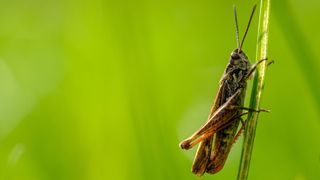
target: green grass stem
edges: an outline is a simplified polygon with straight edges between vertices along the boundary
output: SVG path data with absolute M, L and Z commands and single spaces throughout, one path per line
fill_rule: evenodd
M 250 165 L 251 156 L 252 154 L 255 135 L 259 113 L 253 112 L 249 112 L 245 130 L 244 135 L 244 139 L 242 152 L 239 170 L 238 175 L 238 180 L 246 180 L 248 177 Z M 257 40 L 257 44 L 256 57 L 257 61 L 262 59 L 267 58 L 268 33 L 269 18 L 270 6 L 270 0 L 261 0 L 260 4 L 259 23 Z M 261 98 L 264 85 L 266 62 L 264 61 L 258 66 L 254 77 L 250 103 L 249 107 L 255 109 L 260 109 L 260 104 Z

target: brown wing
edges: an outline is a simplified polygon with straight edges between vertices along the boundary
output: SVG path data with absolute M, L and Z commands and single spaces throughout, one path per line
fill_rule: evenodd
M 198 176 L 202 176 L 206 171 L 207 167 L 207 164 L 209 161 L 211 153 L 212 144 L 214 137 L 214 135 L 210 136 L 201 142 L 200 142 L 197 150 L 195 155 L 192 167 L 192 172 Z M 212 106 L 209 114 L 208 119 L 209 120 L 217 109 L 222 105 L 220 104 L 223 91 L 223 87 L 220 82 L 220 84 L 219 89 Z
M 207 138 L 201 142 L 200 142 L 197 150 L 195 155 L 192 167 L 192 172 L 198 176 L 202 176 L 206 171 L 208 162 L 209 162 L 211 154 L 212 145 L 214 137 L 214 135 L 212 135 Z M 225 95 L 224 94 L 225 90 L 225 86 L 223 86 L 223 83 L 228 75 L 225 71 L 224 74 L 221 78 L 219 83 L 219 87 L 218 92 L 214 100 L 208 117 L 208 121 L 212 117 L 214 113 L 223 103 L 223 99 L 225 99 Z
M 234 106 L 239 98 L 239 96 L 243 89 L 239 89 L 236 93 L 229 98 L 228 101 L 221 106 L 217 109 L 209 120 L 197 131 L 191 136 L 185 140 L 180 143 L 180 147 L 183 149 L 190 149 L 190 148 L 204 140 L 218 131 L 224 128 L 234 119 L 236 115 L 239 110 L 236 108 Z
M 228 124 L 230 119 L 232 119 L 236 114 L 236 110 L 228 108 L 230 105 L 234 104 L 234 101 L 239 98 L 237 97 L 241 94 L 242 90 L 240 90 L 231 97 L 230 96 L 229 100 L 225 103 L 224 86 L 220 86 L 218 93 L 216 97 L 206 124 L 192 136 L 187 140 L 190 146 L 191 147 L 200 142 L 199 146 L 196 153 L 192 168 L 192 172 L 197 175 L 200 176 L 206 172 L 208 163 L 209 163 L 212 149 L 212 145 L 215 133 L 219 130 L 223 128 Z

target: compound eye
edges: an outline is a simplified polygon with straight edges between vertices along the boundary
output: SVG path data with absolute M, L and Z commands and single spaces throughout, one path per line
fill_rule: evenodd
M 236 53 L 232 53 L 231 58 L 234 59 L 240 59 L 239 55 Z

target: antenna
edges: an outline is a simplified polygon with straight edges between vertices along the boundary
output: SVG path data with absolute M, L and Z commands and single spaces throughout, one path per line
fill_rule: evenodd
M 236 29 L 236 34 L 237 48 L 240 48 L 239 33 L 238 23 L 237 16 L 236 7 L 237 6 L 233 5 L 234 9 L 234 17 Z
M 255 4 L 252 11 L 249 21 L 249 22 L 246 29 L 244 36 L 242 40 L 239 48 L 239 53 L 241 50 L 242 46 L 245 39 L 250 26 L 251 22 L 252 19 L 256 8 L 256 4 Z

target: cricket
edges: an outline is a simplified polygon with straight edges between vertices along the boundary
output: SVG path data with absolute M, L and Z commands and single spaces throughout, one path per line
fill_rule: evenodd
M 268 112 L 268 110 L 262 110 L 264 109 L 257 110 L 244 107 L 244 101 L 246 93 L 247 80 L 249 79 L 259 64 L 268 59 L 263 59 L 251 65 L 248 58 L 242 49 L 243 44 L 249 29 L 256 7 L 256 5 L 254 5 L 250 18 L 243 37 L 240 43 L 239 32 L 236 8 L 234 5 L 234 17 L 236 29 L 236 34 L 237 48 L 232 51 L 229 62 L 219 82 L 219 88 L 210 111 L 207 122 L 197 131 L 188 138 L 182 141 L 179 146 L 183 149 L 187 150 L 194 147 L 195 145 L 199 144 L 198 148 L 196 152 L 192 167 L 192 171 L 196 176 L 201 176 L 205 173 L 214 174 L 220 171 L 224 166 L 232 146 L 245 128 L 245 123 L 242 117 L 248 114 L 249 111 L 260 112 Z M 240 123 L 241 123 L 241 127 L 239 128 Z

